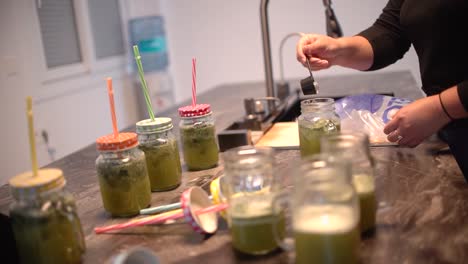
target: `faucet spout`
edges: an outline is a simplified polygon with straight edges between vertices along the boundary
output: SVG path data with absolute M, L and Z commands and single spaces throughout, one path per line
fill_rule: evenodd
M 268 15 L 268 6 L 269 0 L 261 0 L 260 11 L 262 38 L 262 43 L 264 59 L 265 76 L 266 92 L 266 97 L 276 97 L 275 89 L 274 84 L 272 64 L 271 53 L 271 48 L 269 28 Z M 268 107 L 270 111 L 274 110 L 275 106 L 273 102 L 269 102 Z

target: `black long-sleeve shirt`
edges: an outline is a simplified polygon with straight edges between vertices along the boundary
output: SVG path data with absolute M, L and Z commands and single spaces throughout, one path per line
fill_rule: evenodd
M 433 95 L 453 86 L 457 85 L 458 93 L 464 107 L 468 112 L 468 43 L 462 40 L 468 35 L 468 0 L 389 0 L 382 13 L 371 27 L 358 34 L 368 39 L 373 49 L 374 57 L 373 64 L 369 70 L 376 70 L 392 64 L 403 57 L 412 44 L 418 56 L 422 83 L 422 88 L 427 95 Z

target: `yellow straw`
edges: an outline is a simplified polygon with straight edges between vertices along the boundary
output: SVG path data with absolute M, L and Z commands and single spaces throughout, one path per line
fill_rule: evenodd
M 29 139 L 30 147 L 33 176 L 37 176 L 38 172 L 37 156 L 36 155 L 35 136 L 33 122 L 32 101 L 32 97 L 28 96 L 26 100 L 27 104 L 27 116 L 29 132 Z

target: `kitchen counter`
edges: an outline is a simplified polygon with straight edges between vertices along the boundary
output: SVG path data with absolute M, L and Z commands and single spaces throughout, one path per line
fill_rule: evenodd
M 416 148 L 382 147 L 371 148 L 371 153 L 376 159 L 378 164 L 376 179 L 378 200 L 381 206 L 377 215 L 377 227 L 375 232 L 364 237 L 360 246 L 361 263 L 468 263 L 468 186 L 450 153 L 444 150 L 445 144 L 433 137 Z M 206 237 L 193 232 L 186 223 L 180 222 L 166 225 L 148 226 L 122 230 L 117 233 L 96 235 L 93 231 L 93 227 L 122 222 L 128 219 L 113 219 L 103 210 L 95 168 L 95 160 L 98 153 L 92 144 L 47 166 L 61 168 L 67 180 L 67 189 L 74 194 L 86 239 L 87 249 L 83 263 L 103 263 L 121 250 L 138 245 L 151 248 L 164 263 L 288 263 L 288 253 L 279 251 L 262 257 L 252 257 L 241 255 L 233 250 L 225 221 L 220 219 L 218 233 Z M 332 96 L 367 92 L 371 93 L 394 92 L 396 97 L 415 99 L 423 96 L 410 73 L 405 72 L 376 73 L 323 77 L 316 79 L 320 84 L 322 93 Z M 265 96 L 265 89 L 262 83 L 247 83 L 222 85 L 198 96 L 198 103 L 211 103 L 218 131 L 223 129 L 244 115 L 243 98 Z M 196 185 L 208 190 L 209 182 L 223 173 L 222 158 L 218 167 L 204 171 L 188 172 L 183 164 L 183 184 L 173 191 L 152 194 L 152 206 L 177 202 L 184 189 Z M 299 150 L 278 150 L 276 156 L 279 172 L 286 172 L 291 161 L 300 159 Z M 0 213 L 7 214 L 11 200 L 8 185 L 0 186 Z M 173 118 L 176 134 L 178 121 L 177 106 L 159 115 Z M 134 125 L 124 130 L 134 131 Z

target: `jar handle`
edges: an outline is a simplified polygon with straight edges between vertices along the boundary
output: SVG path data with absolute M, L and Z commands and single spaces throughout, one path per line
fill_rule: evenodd
M 292 236 L 291 211 L 292 207 L 290 201 L 290 195 L 285 192 L 281 192 L 275 196 L 272 202 L 272 206 L 273 214 L 280 216 L 276 219 L 284 218 L 284 227 L 278 226 L 282 221 L 278 220 L 273 222 L 273 232 L 274 238 L 277 244 L 284 250 L 289 251 L 294 250 L 295 246 L 293 237 Z M 284 235 L 280 234 L 279 230 L 284 230 Z
M 85 245 L 84 236 L 80 222 L 77 214 L 76 211 L 71 211 L 73 212 L 68 212 L 69 216 L 68 217 L 70 221 L 74 232 L 76 237 L 78 238 L 78 241 L 80 249 L 83 252 L 85 252 L 86 247 Z

